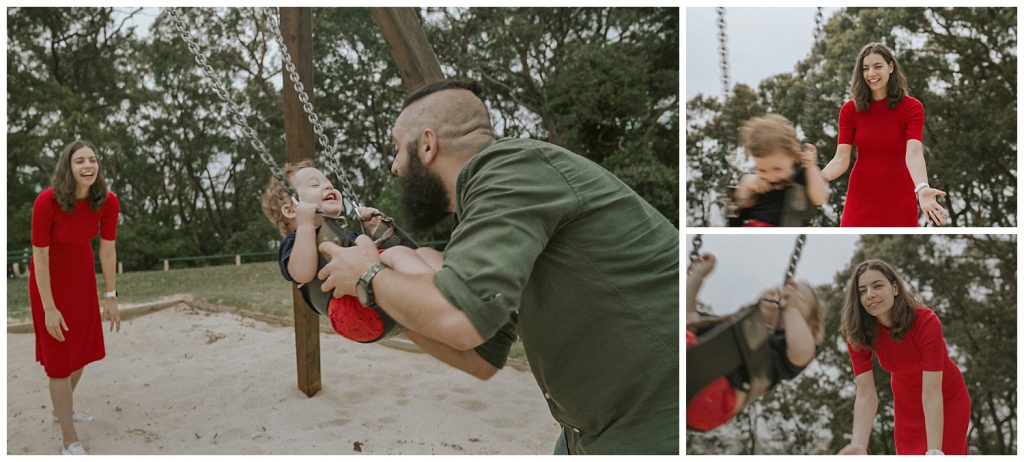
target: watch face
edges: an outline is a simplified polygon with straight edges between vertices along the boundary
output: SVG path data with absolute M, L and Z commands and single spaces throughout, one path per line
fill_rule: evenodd
M 367 292 L 362 281 L 359 281 L 356 287 L 356 294 L 359 302 L 365 306 L 367 306 L 369 302 L 369 297 Z

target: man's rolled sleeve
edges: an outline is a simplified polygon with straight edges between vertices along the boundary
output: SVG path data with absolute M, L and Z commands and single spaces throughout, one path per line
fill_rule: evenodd
M 510 321 L 497 331 L 497 333 L 481 345 L 473 349 L 479 356 L 497 369 L 503 368 L 506 363 L 512 345 L 515 341 L 518 333 L 517 326 L 517 316 L 513 314 Z
M 476 295 L 451 267 L 446 267 L 435 275 L 435 284 L 444 297 L 453 305 L 464 312 L 482 337 L 489 338 L 509 320 L 509 315 L 516 307 L 508 305 L 508 299 L 498 294 L 493 294 L 486 300 Z
M 500 144 L 476 156 L 460 173 L 457 185 L 456 227 L 445 250 L 444 267 L 435 277 L 436 286 L 449 302 L 466 313 L 482 338 L 489 338 L 509 321 L 511 315 L 518 310 L 524 288 L 530 280 L 535 262 L 558 227 L 573 216 L 579 209 L 579 199 L 562 174 L 539 150 L 517 146 L 512 149 L 502 149 Z

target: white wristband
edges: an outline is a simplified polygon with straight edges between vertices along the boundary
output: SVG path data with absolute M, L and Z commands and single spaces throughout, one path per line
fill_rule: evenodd
M 917 184 L 914 191 L 915 195 L 919 193 L 921 189 L 922 190 L 930 185 L 926 182 L 922 182 Z
M 109 291 L 104 293 L 105 298 L 112 298 L 116 299 L 118 295 L 117 291 L 115 290 L 113 291 Z
M 941 450 L 937 449 L 930 449 L 926 451 L 925 455 L 945 455 Z

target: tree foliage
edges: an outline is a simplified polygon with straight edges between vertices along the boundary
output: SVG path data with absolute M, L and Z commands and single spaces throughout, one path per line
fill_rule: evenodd
M 111 189 L 121 197 L 123 221 L 119 233 L 119 257 L 127 269 L 153 269 L 166 257 L 272 250 L 277 233 L 260 213 L 259 198 L 271 175 L 245 137 L 230 120 L 226 106 L 203 82 L 201 71 L 164 10 L 151 9 L 81 8 L 12 8 L 8 10 L 8 249 L 29 247 L 32 201 L 45 186 L 60 149 L 78 136 L 96 143 Z M 674 221 L 678 220 L 678 9 L 571 8 L 567 9 L 462 9 L 423 10 L 425 29 L 448 75 L 483 79 L 494 116 L 505 136 L 532 136 L 562 145 L 606 166 Z M 390 176 L 391 128 L 405 92 L 384 41 L 365 8 L 319 8 L 314 10 L 314 101 L 345 172 L 363 202 L 397 215 L 396 180 Z M 284 151 L 280 56 L 266 19 L 271 10 L 254 8 L 185 9 L 185 13 L 216 74 L 230 86 L 249 123 L 281 164 Z M 419 237 L 441 237 L 441 231 Z
M 466 10 L 437 10 L 428 33 L 443 65 L 455 74 L 483 81 L 503 136 L 530 136 L 561 145 L 602 165 L 620 177 L 674 223 L 678 222 L 678 121 L 679 105 L 678 82 L 678 8 L 482 8 Z
M 771 112 L 781 114 L 795 123 L 803 139 L 816 145 L 821 165 L 831 159 L 837 145 L 839 108 L 849 97 L 849 83 L 853 64 L 862 45 L 879 40 L 893 49 L 908 78 L 910 94 L 923 102 L 926 111 L 924 137 L 925 155 L 931 185 L 950 194 L 942 205 L 949 210 L 953 226 L 1016 226 L 1016 173 L 1016 114 L 1016 28 L 1016 8 L 846 8 L 829 19 L 809 57 L 797 63 L 793 73 L 772 76 L 759 83 L 756 100 L 727 101 L 734 112 L 721 111 L 721 100 L 702 94 L 687 102 L 687 160 L 688 172 L 687 196 L 688 224 L 698 226 L 713 224 L 709 212 L 720 193 L 719 187 L 730 182 L 737 172 L 704 164 L 720 165 L 723 154 L 718 146 L 727 135 L 722 130 L 723 125 L 736 126 L 749 117 Z M 820 209 L 815 225 L 838 226 L 849 173 L 831 183 L 830 203 Z M 734 93 L 738 98 L 742 93 L 738 85 Z
M 839 315 L 849 280 L 857 264 L 871 257 L 891 262 L 920 302 L 934 311 L 940 319 L 950 357 L 961 368 L 971 400 L 971 427 L 968 437 L 971 454 L 1016 454 L 1016 418 L 1017 400 L 1016 355 L 1017 245 L 1015 235 L 952 236 L 948 235 L 864 235 L 849 264 L 836 274 L 833 283 L 815 289 L 827 307 L 826 340 L 812 363 L 800 376 L 773 389 L 726 426 L 707 433 L 687 432 L 687 454 L 748 453 L 771 454 L 835 454 L 851 441 L 855 385 L 851 362 L 840 332 Z M 869 454 L 895 454 L 893 434 L 894 413 L 889 374 L 880 368 L 875 360 L 874 375 L 880 402 L 868 450 Z

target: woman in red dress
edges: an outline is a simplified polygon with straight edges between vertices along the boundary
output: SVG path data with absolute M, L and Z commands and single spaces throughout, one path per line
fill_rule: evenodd
M 857 159 L 850 177 L 840 226 L 865 227 L 918 227 L 918 205 L 925 214 L 927 220 L 934 224 L 944 224 L 948 213 L 937 203 L 937 197 L 947 194 L 929 186 L 922 145 L 924 118 L 924 108 L 920 101 L 907 94 L 907 79 L 891 51 L 882 43 L 868 43 L 860 52 L 851 77 L 851 100 L 846 102 L 840 110 L 837 149 L 834 157 L 821 172 L 826 180 L 831 181 L 843 175 L 849 167 L 853 145 L 857 145 Z
M 51 187 L 41 192 L 34 203 L 31 229 L 33 254 L 30 270 L 30 298 L 36 342 L 36 359 L 42 364 L 49 379 L 49 388 L 55 419 L 60 423 L 63 440 L 62 454 L 86 454 L 77 436 L 74 423 L 94 420 L 89 416 L 73 410 L 73 392 L 80 379 L 85 365 L 103 358 L 105 354 L 95 271 L 95 264 L 91 242 L 99 230 L 100 237 L 99 253 L 105 288 L 104 316 L 110 318 L 112 331 L 119 331 L 120 321 L 115 288 L 115 242 L 119 205 L 117 197 L 107 189 L 94 149 L 88 142 L 78 140 L 67 146 L 60 155 L 51 179 Z
M 939 319 L 934 312 L 918 303 L 906 290 L 905 285 L 888 264 L 879 260 L 867 260 L 859 265 L 853 274 L 842 311 L 841 326 L 847 341 L 855 375 L 856 392 L 851 443 L 839 454 L 865 454 L 878 403 L 871 358 L 876 355 L 881 368 L 890 372 L 895 415 L 894 432 L 896 451 L 898 455 L 947 454 L 967 455 L 967 432 L 970 419 L 970 399 L 960 368 L 949 358 Z

